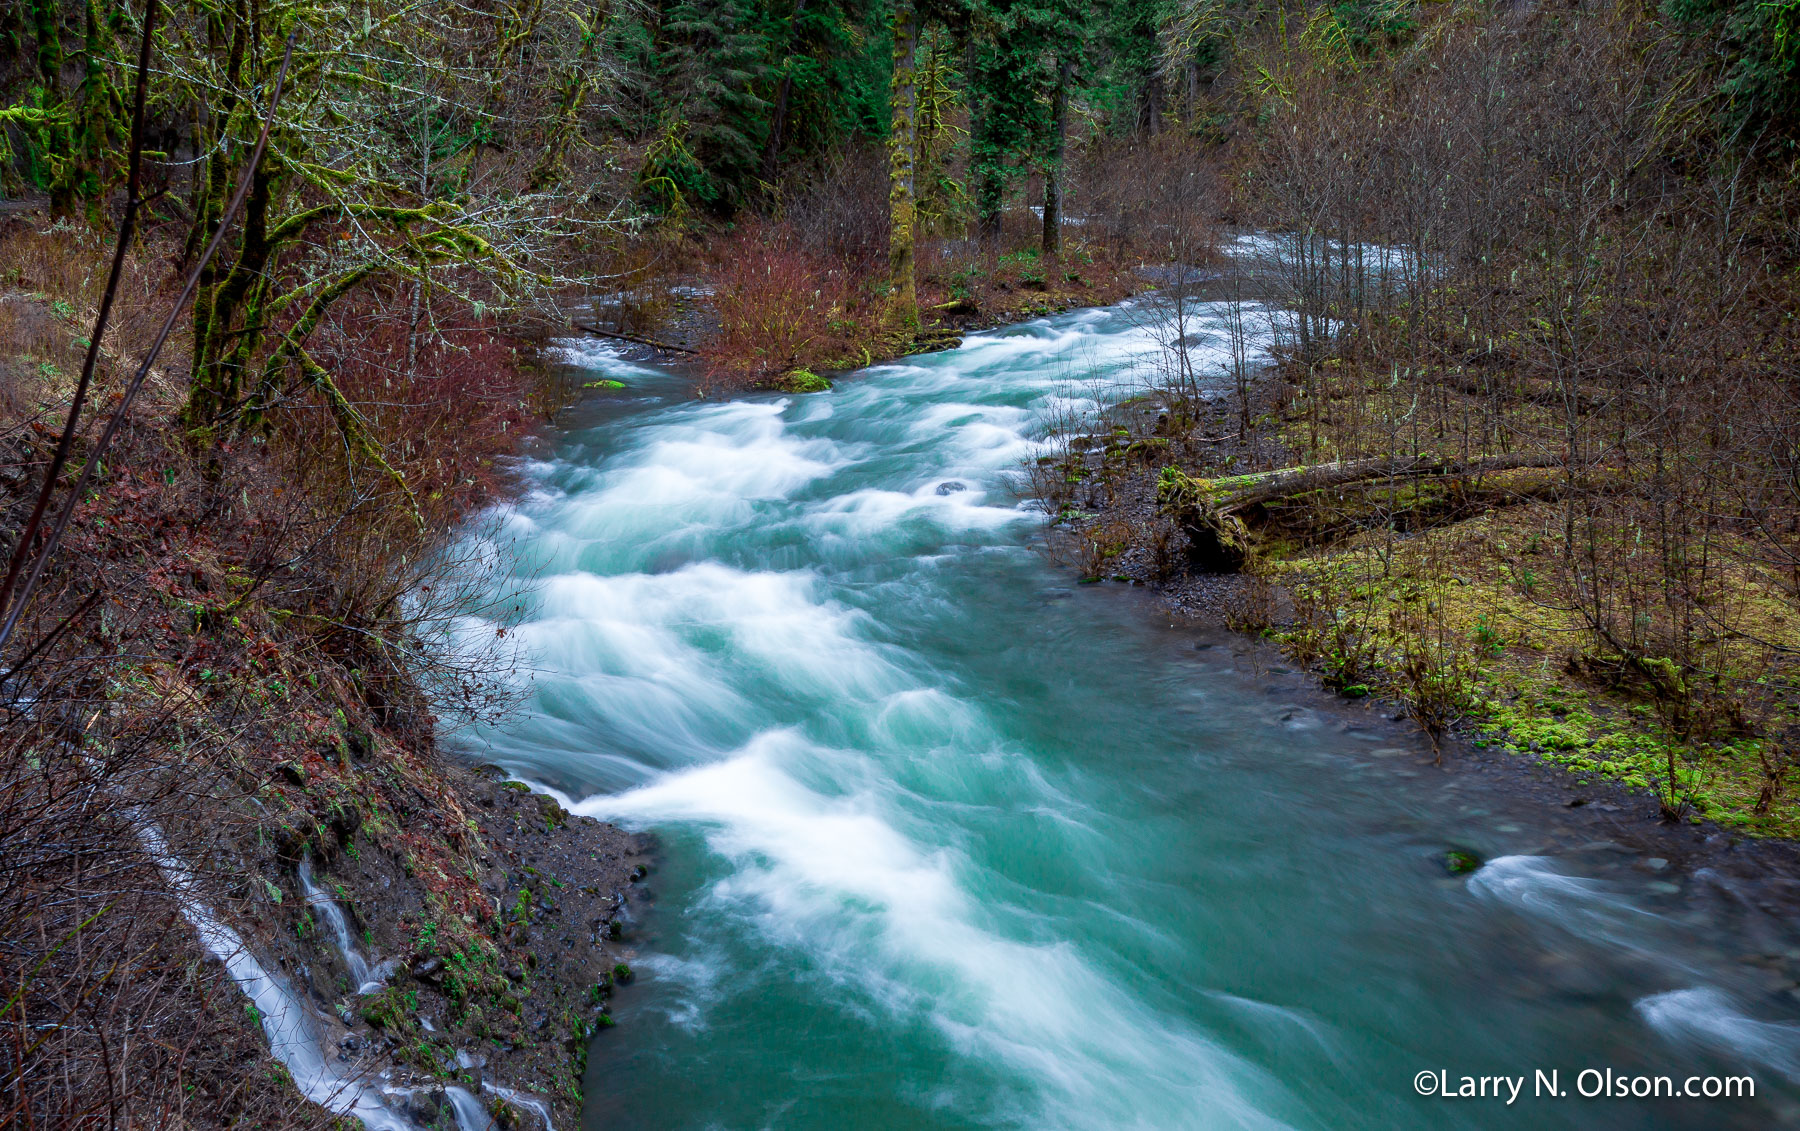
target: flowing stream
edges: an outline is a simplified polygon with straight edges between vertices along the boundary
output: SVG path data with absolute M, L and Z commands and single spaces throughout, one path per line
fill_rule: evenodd
M 388 959 L 372 967 L 355 943 L 347 918 L 333 896 L 320 889 L 315 882 L 311 858 L 301 859 L 297 869 L 297 876 L 309 908 L 316 911 L 330 928 L 338 949 L 358 995 L 380 992 L 399 965 L 398 959 Z
M 1048 427 L 1140 385 L 1153 344 L 1126 310 L 1081 311 L 970 338 L 961 348 L 856 373 L 825 395 L 697 401 L 683 378 L 575 343 L 568 361 L 627 387 L 574 410 L 529 473 L 535 489 L 499 516 L 491 547 L 512 577 L 537 579 L 511 624 L 534 669 L 526 720 L 470 738 L 475 753 L 566 796 L 577 810 L 658 834 L 662 858 L 632 937 L 639 976 L 592 1052 L 587 1127 L 816 1129 L 1585 1126 L 1762 1127 L 1800 1120 L 1800 937 L 1714 876 L 1677 876 L 1477 777 L 1434 768 L 1422 741 L 1374 712 L 1339 706 L 1250 642 L 1167 624 L 1146 593 L 1113 583 L 1083 587 L 1034 547 L 1043 529 L 1020 475 Z M 1582 1099 L 1575 1076 L 1588 1068 L 1628 1075 L 1752 1075 L 1756 1099 Z M 1415 1073 L 1526 1078 L 1518 1100 L 1420 1097 Z M 1455 845 L 1490 861 L 1471 877 L 1446 874 L 1441 855 Z M 1538 1070 L 1556 1071 L 1566 1098 L 1533 1095 Z M 1218 363 L 1227 356 L 1219 311 L 1208 311 Z

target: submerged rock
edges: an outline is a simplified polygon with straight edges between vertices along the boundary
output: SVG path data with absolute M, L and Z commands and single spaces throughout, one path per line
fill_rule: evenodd
M 1440 861 L 1448 874 L 1455 876 L 1467 875 L 1474 872 L 1480 868 L 1484 862 L 1478 854 L 1470 850 L 1458 848 L 1449 848 L 1441 855 Z

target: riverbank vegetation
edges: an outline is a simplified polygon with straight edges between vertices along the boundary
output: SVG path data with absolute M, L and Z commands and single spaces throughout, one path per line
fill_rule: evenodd
M 31 4 L 7 9 L 5 189 L 13 199 L 0 216 L 0 443 L 5 446 L 5 580 L 0 586 L 0 1031 L 0 1109 L 27 1124 L 326 1124 L 388 1072 L 386 1105 L 432 1120 L 457 1085 L 512 1125 L 534 1117 L 481 1082 L 511 1089 L 573 1119 L 588 1036 L 606 1024 L 616 934 L 595 936 L 574 962 L 529 924 L 583 913 L 582 933 L 604 932 L 621 910 L 635 849 L 619 832 L 513 801 L 446 762 L 436 743 L 443 726 L 505 709 L 506 641 L 451 645 L 450 620 L 481 610 L 464 596 L 481 563 L 450 549 L 449 530 L 502 487 L 497 461 L 566 394 L 528 356 L 574 242 L 619 226 L 609 208 L 552 188 L 581 164 L 568 135 L 597 63 L 572 6 L 541 8 L 499 25 L 416 11 Z M 270 972 L 281 988 L 246 999 L 248 962 Z M 495 50 L 529 56 L 533 68 L 489 66 Z M 304 1030 L 274 1002 L 299 1001 Z
M 1653 792 L 1664 815 L 1786 835 L 1795 832 L 1800 523 L 1797 285 L 1795 102 L 1800 83 L 1782 6 L 1557 9 L 1383 5 L 1258 12 L 1201 3 L 1182 9 L 1177 47 L 1206 51 L 1218 70 L 1200 109 L 1223 136 L 1217 157 L 1233 209 L 1271 234 L 1193 296 L 1218 301 L 1227 328 L 1199 346 L 1239 379 L 1230 413 L 1199 413 L 1207 442 L 1193 443 L 1194 388 L 1165 375 L 1155 383 L 1179 452 L 1154 481 L 1163 519 L 1178 525 L 1191 569 L 1252 573 L 1235 616 L 1272 634 L 1347 694 L 1395 697 L 1435 740 L 1453 726 L 1566 765 L 1580 778 L 1610 777 Z M 1277 362 L 1253 396 L 1241 381 L 1246 287 Z M 1112 553 L 1169 536 L 1155 525 L 1105 541 Z M 1165 323 L 1183 305 L 1163 297 Z
M 1275 635 L 1347 693 L 1395 696 L 1435 739 L 1456 726 L 1653 790 L 1667 815 L 1793 833 L 1800 499 L 1795 290 L 1800 55 L 1792 3 L 1672 0 L 1665 6 L 1371 3 L 678 0 L 437 6 L 18 2 L 0 7 L 0 528 L 0 1033 L 0 1107 L 36 1122 L 308 1122 L 289 1079 L 187 921 L 201 905 L 232 925 L 375 1068 L 454 1085 L 470 1048 L 570 1114 L 588 1034 L 605 1023 L 626 844 L 450 771 L 437 746 L 444 725 L 506 710 L 507 638 L 448 646 L 478 587 L 450 532 L 506 488 L 500 460 L 573 393 L 536 350 L 571 326 L 653 343 L 688 316 L 704 383 L 821 389 L 832 371 L 945 344 L 964 329 L 1125 297 L 1162 348 L 1146 402 L 1071 444 L 1041 484 L 1100 577 L 1137 550 L 1159 576 L 1228 569 L 1245 575 L 1232 616 Z M 301 860 L 320 867 L 374 951 L 406 961 L 381 991 L 311 977 L 347 961 L 302 889 Z M 544 917 L 580 913 L 598 966 L 537 971 Z M 582 845 L 558 876 L 506 856 L 525 833 Z M 446 1035 L 423 1037 L 421 1001 Z M 1266 337 L 1277 368 L 1251 366 Z

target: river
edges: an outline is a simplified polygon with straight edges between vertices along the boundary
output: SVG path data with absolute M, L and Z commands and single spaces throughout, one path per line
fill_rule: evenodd
M 526 472 L 533 489 L 496 519 L 506 572 L 536 581 L 511 633 L 534 667 L 523 721 L 467 737 L 478 756 L 569 797 L 576 810 L 657 834 L 662 858 L 631 934 L 639 976 L 590 1058 L 587 1127 L 623 1129 L 1722 1127 L 1800 1122 L 1800 1002 L 1793 979 L 1800 935 L 1702 877 L 1673 875 L 1536 803 L 1506 801 L 1467 776 L 1432 768 L 1424 741 L 1371 712 L 1336 707 L 1250 642 L 1167 624 L 1146 592 L 1114 583 L 1083 587 L 1041 553 L 1042 515 L 1022 499 L 1021 469 L 1048 423 L 1132 390 L 1153 345 L 1134 319 L 1115 309 L 1081 311 L 968 338 L 962 348 L 858 372 L 824 394 L 697 401 L 687 380 L 595 345 L 570 345 L 568 362 L 627 386 L 573 409 Z M 1587 1099 L 1587 1068 L 1622 1076 L 1751 1075 L 1756 1099 Z M 1421 1097 L 1414 1076 L 1442 1071 L 1453 1092 L 1462 1077 L 1524 1077 L 1518 1099 Z M 1452 845 L 1490 861 L 1471 876 L 1450 876 L 1441 862 Z

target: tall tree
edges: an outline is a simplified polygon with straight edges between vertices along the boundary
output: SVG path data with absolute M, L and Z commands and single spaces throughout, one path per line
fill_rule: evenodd
M 1042 211 L 1041 255 L 1047 260 L 1058 259 L 1061 249 L 1061 229 L 1063 221 L 1063 179 L 1066 142 L 1068 97 L 1073 65 L 1067 55 L 1058 58 L 1051 102 L 1048 143 L 1043 172 L 1044 197 Z
M 981 237 L 990 242 L 999 237 L 1001 217 L 1016 180 L 1026 172 L 1034 146 L 1044 133 L 1041 62 L 1044 47 L 1038 26 L 1025 15 L 1026 0 L 985 0 L 977 15 L 979 31 L 972 64 L 970 170 L 974 185 L 976 215 Z
M 1083 45 L 1083 17 L 1070 0 L 982 0 L 977 13 L 981 36 L 970 75 L 972 113 L 971 168 L 976 184 L 976 207 L 984 239 L 997 236 L 1001 215 L 1017 181 L 1035 171 L 1045 177 L 1045 211 L 1061 211 L 1063 146 L 1070 90 Z M 1042 249 L 1053 254 L 1060 246 L 1060 219 L 1054 229 L 1046 217 Z
M 919 324 L 915 275 L 914 227 L 916 214 L 914 175 L 917 117 L 917 80 L 916 69 L 919 28 L 919 15 L 911 0 L 898 0 L 892 21 L 893 57 L 891 128 L 888 143 L 890 159 L 890 283 L 895 317 L 906 327 L 915 327 Z
M 678 134 L 684 150 L 692 156 L 695 179 L 680 188 L 717 215 L 729 215 L 750 195 L 770 130 L 770 89 L 775 51 L 762 14 L 752 0 L 679 0 L 668 7 L 660 29 L 659 55 L 655 65 L 662 72 L 665 89 L 662 125 Z

